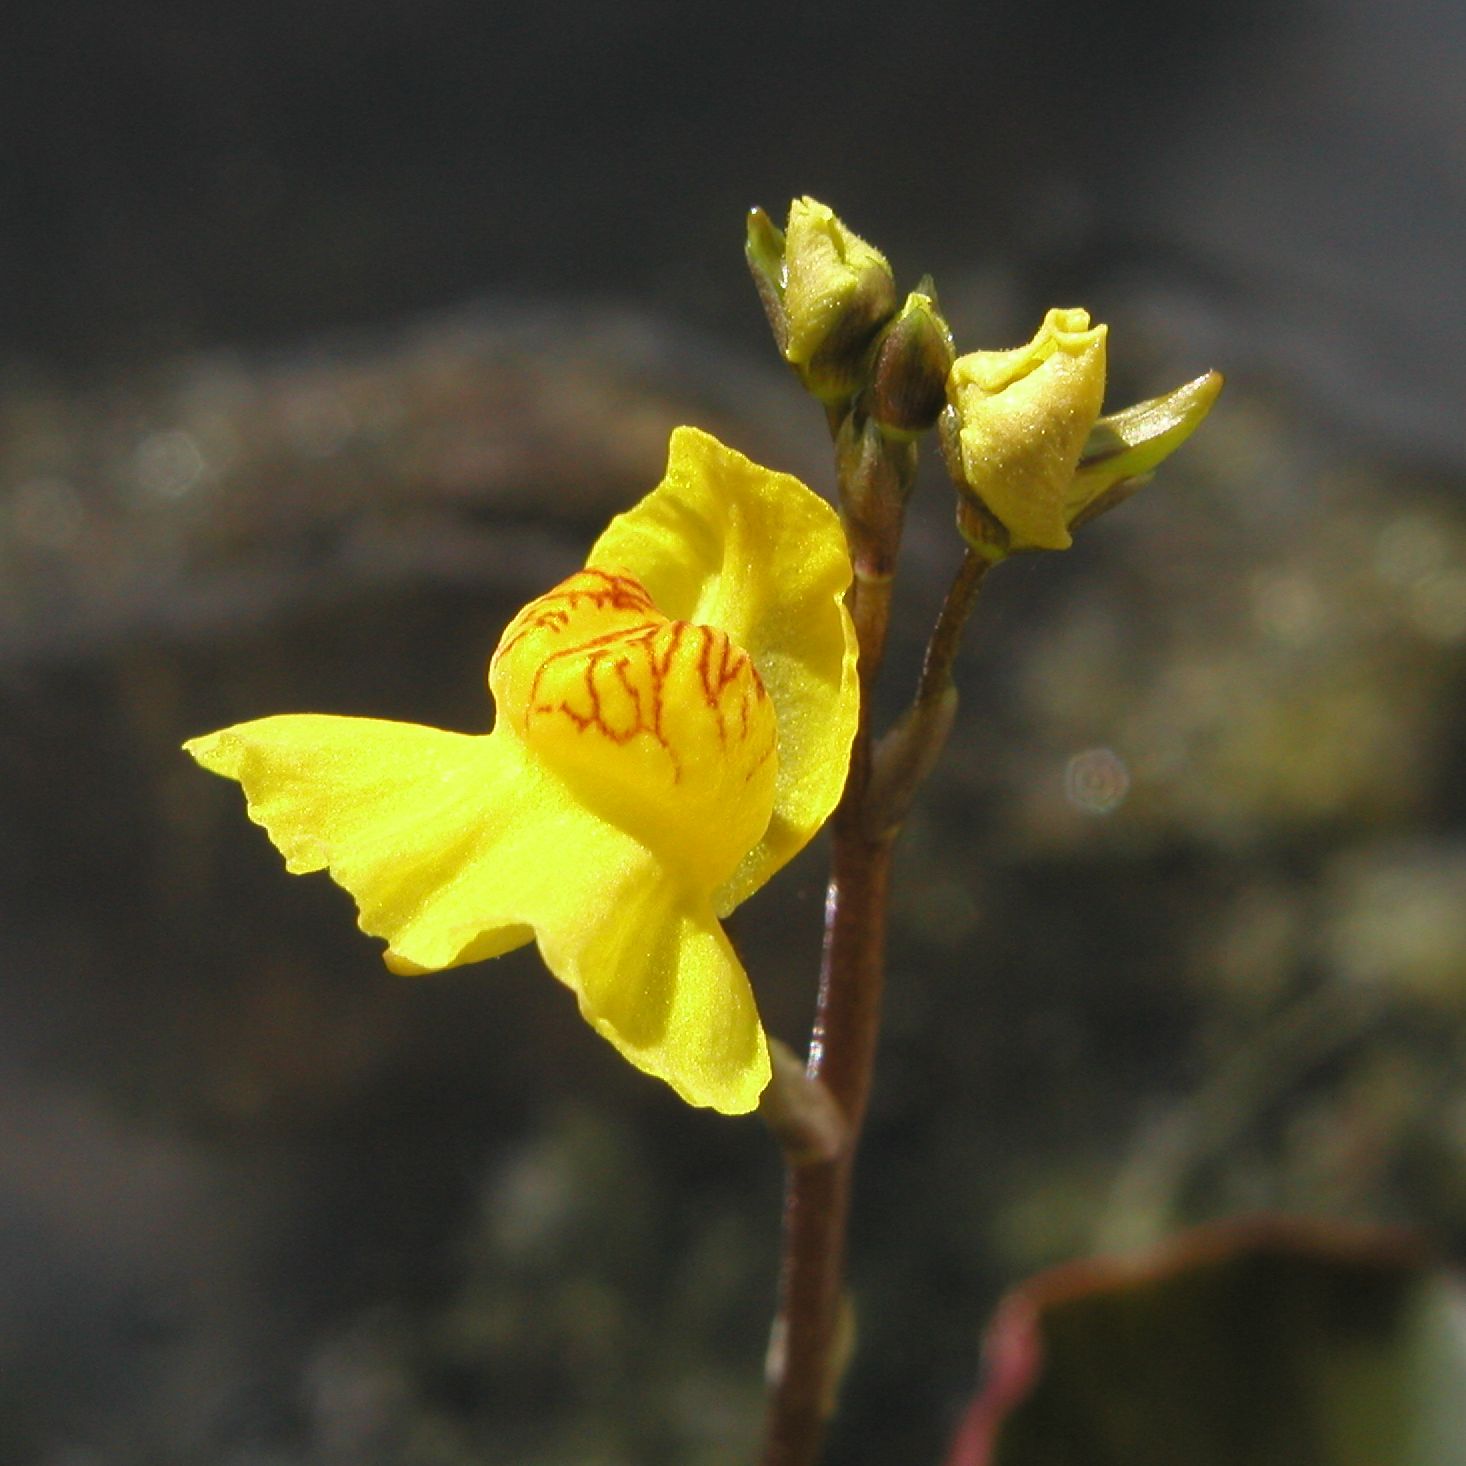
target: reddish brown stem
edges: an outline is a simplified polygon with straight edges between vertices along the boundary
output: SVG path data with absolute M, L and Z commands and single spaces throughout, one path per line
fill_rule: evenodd
M 780 1302 L 762 1466 L 815 1466 L 833 1407 L 842 1353 L 841 1324 L 846 1232 L 855 1158 L 868 1102 L 880 1025 L 891 857 L 905 802 L 897 799 L 885 818 L 873 819 L 872 748 L 868 716 L 870 693 L 884 653 L 892 587 L 885 559 L 879 573 L 859 550 L 851 607 L 860 648 L 861 713 L 845 792 L 832 820 L 832 876 L 827 895 L 825 943 L 808 1073 L 821 1081 L 844 1115 L 848 1134 L 844 1149 L 834 1159 L 790 1167 L 785 1210 Z M 916 752 L 911 779 L 936 760 L 949 720 L 938 716 L 951 687 L 951 669 L 965 623 L 990 565 L 969 551 L 955 577 L 930 641 L 912 711 L 915 741 L 932 745 Z
M 833 1404 L 846 1228 L 855 1155 L 868 1098 L 879 1029 L 892 838 L 869 835 L 862 815 L 870 776 L 869 690 L 884 651 L 891 583 L 883 577 L 857 580 L 852 610 L 861 647 L 862 712 L 846 788 L 832 821 L 832 874 L 827 896 L 825 943 L 816 1018 L 809 1057 L 809 1074 L 821 1080 L 840 1107 L 848 1126 L 848 1144 L 835 1160 L 791 1168 L 786 1195 L 778 1339 L 766 1427 L 763 1466 L 811 1466 L 816 1461 Z
M 924 656 L 914 707 L 920 713 L 937 702 L 952 681 L 952 666 L 960 646 L 962 634 L 992 562 L 969 547 L 949 588 Z

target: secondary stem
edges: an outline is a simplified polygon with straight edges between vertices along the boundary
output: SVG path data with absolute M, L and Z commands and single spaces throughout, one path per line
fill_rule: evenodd
M 960 645 L 961 635 L 992 562 L 969 547 L 947 594 L 925 653 L 914 704 L 918 713 L 940 701 L 951 684 L 951 669 Z
M 933 769 L 945 745 L 955 717 L 957 696 L 951 670 L 958 650 L 962 631 L 991 564 L 987 559 L 969 550 L 952 582 L 927 647 L 914 701 L 873 752 L 865 806 L 865 823 L 872 836 L 885 835 L 892 837 L 900 830 L 917 790 Z

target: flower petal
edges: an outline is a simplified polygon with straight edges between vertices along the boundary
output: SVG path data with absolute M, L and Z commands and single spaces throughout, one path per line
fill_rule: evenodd
M 582 1015 L 635 1066 L 666 1081 L 689 1103 L 736 1115 L 753 1110 L 771 1075 L 767 1044 L 747 977 L 706 898 L 679 888 L 650 857 L 618 884 L 598 883 L 585 889 L 580 921 L 573 930 L 541 931 L 538 943 L 547 966 L 577 992 Z
M 707 905 L 633 837 L 592 813 L 507 730 L 474 737 L 388 721 L 320 715 L 285 715 L 258 720 L 192 740 L 184 747 L 203 767 L 242 783 L 251 818 L 265 828 L 294 874 L 326 869 L 357 901 L 362 931 L 387 939 L 386 964 L 398 973 L 419 974 L 492 957 L 536 938 L 548 967 L 577 994 L 585 1017 L 636 1066 L 670 1084 L 690 1102 L 737 1114 L 752 1109 L 769 1075 L 766 1045 L 746 975 Z
M 717 627 L 752 658 L 777 713 L 779 763 L 773 814 L 766 832 L 715 897 L 715 910 L 725 914 L 759 887 L 809 840 L 833 809 L 843 787 L 858 710 L 854 631 L 841 599 L 852 575 L 844 534 L 834 510 L 795 478 L 765 469 L 697 429 L 682 427 L 672 435 L 666 476 L 656 490 L 609 525 L 586 560 L 589 567 L 634 574 L 666 617 Z
M 265 828 L 293 874 L 324 869 L 357 900 L 362 931 L 388 940 L 387 964 L 407 972 L 435 970 L 500 954 L 530 940 L 535 923 L 566 916 L 552 891 L 526 891 L 529 876 L 561 868 L 567 843 L 574 842 L 577 859 L 612 868 L 639 848 L 622 836 L 602 849 L 601 833 L 617 834 L 574 808 L 559 784 L 533 768 L 515 739 L 502 736 L 467 736 L 404 723 L 308 714 L 269 717 L 191 741 L 186 748 L 204 767 L 242 783 L 251 819 Z

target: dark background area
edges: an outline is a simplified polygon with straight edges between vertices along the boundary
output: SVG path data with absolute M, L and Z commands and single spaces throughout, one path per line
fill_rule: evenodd
M 759 1128 L 688 1112 L 600 1045 L 527 954 L 413 984 L 387 976 L 326 882 L 288 880 L 228 789 L 187 766 L 181 738 L 241 718 L 305 707 L 483 727 L 482 663 L 515 608 L 577 563 L 601 522 L 656 482 L 669 426 L 690 419 L 827 489 L 819 418 L 777 366 L 741 260 L 742 211 L 813 192 L 888 253 L 904 285 L 933 270 L 963 348 L 1024 340 L 1047 305 L 1082 303 L 1111 324 L 1113 405 L 1220 366 L 1230 385 L 1213 424 L 1159 484 L 1064 555 L 995 575 L 964 668 L 964 728 L 906 842 L 894 937 L 890 1020 L 853 1242 L 860 1343 L 832 1461 L 933 1461 L 974 1380 L 980 1327 L 1000 1289 L 1043 1263 L 1256 1206 L 1420 1226 L 1449 1254 L 1466 1243 L 1466 802 L 1466 545 L 1459 333 L 1466 226 L 1466 20 L 1447 0 L 1176 7 L 1073 4 L 748 7 L 331 3 L 107 6 L 64 0 L 6 19 L 0 117 L 0 1211 L 0 1458 L 29 1463 L 711 1463 L 748 1459 L 773 1282 L 779 1174 Z M 807 1024 L 822 895 L 816 848 L 733 923 L 772 1030 L 793 1041 Z M 946 488 L 933 472 L 915 509 L 892 708 L 954 553 Z
M 481 296 L 608 296 L 666 310 L 677 322 L 758 347 L 741 279 L 723 263 L 730 220 L 754 201 L 775 209 L 794 192 L 833 199 L 891 254 L 952 283 L 995 271 L 1043 302 L 1139 272 L 1152 294 L 1168 289 L 1312 391 L 1332 389 L 1337 412 L 1389 419 L 1403 436 L 1446 452 L 1445 425 L 1464 385 L 1449 326 L 1460 282 L 1463 178 L 1458 9 L 1446 0 L 1211 6 L 1032 4 L 865 6 L 544 5 L 532 11 L 450 3 L 115 7 L 68 0 L 7 26 L 9 82 L 0 101 L 5 137 L 4 340 L 23 359 L 77 369 L 223 342 L 278 347 L 315 331 L 370 325 Z

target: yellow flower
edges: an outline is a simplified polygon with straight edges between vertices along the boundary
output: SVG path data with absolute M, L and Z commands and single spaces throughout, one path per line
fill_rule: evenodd
M 854 633 L 841 599 L 852 573 L 837 515 L 796 479 L 760 467 L 700 431 L 682 427 L 673 434 L 665 480 L 636 507 L 612 521 L 580 571 L 526 607 L 507 628 L 488 669 L 497 715 L 492 732 L 474 737 L 403 723 L 308 714 L 263 718 L 193 740 L 184 746 L 203 767 L 242 783 L 251 818 L 264 827 L 294 873 L 325 869 L 356 899 L 363 931 L 387 939 L 387 966 L 410 975 L 486 959 L 535 940 L 549 969 L 576 993 L 583 1016 L 636 1066 L 666 1081 L 689 1102 L 736 1114 L 753 1108 L 770 1075 L 767 1048 L 747 977 L 718 922 L 804 846 L 831 811 L 842 789 L 857 712 Z

